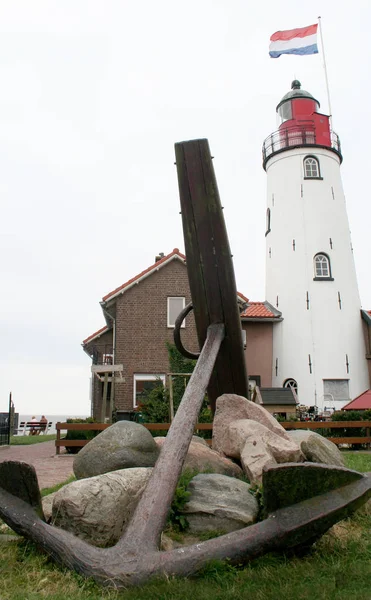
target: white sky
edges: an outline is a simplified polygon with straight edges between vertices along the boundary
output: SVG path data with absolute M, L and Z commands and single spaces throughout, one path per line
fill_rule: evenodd
M 18 412 L 26 414 L 89 414 L 90 361 L 80 347 L 82 340 L 105 324 L 99 304 L 101 297 L 153 263 L 157 252 L 170 253 L 175 246 L 184 249 L 174 157 L 174 142 L 205 136 L 209 139 L 234 260 L 238 290 L 253 300 L 264 300 L 266 179 L 261 163 L 261 145 L 266 136 L 277 129 L 275 108 L 295 77 L 321 102 L 321 110 L 328 112 L 322 56 L 284 56 L 274 60 L 268 57 L 269 37 L 275 31 L 314 24 L 320 13 L 322 20 L 335 131 L 340 135 L 344 157 L 342 172 L 363 308 L 371 308 L 368 257 L 371 253 L 369 182 L 371 133 L 369 123 L 371 46 L 369 42 L 370 0 L 357 0 L 352 9 L 336 0 L 305 3 L 296 0 L 256 2 L 245 0 L 58 0 L 3 0 L 0 5 L 0 193 L 1 211 L 0 412 L 6 410 L 10 389 Z

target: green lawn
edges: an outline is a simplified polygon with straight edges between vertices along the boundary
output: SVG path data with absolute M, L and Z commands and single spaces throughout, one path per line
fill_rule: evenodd
M 22 541 L 0 544 L 0 600 L 103 600 L 107 599 L 144 600 L 184 600 L 197 598 L 197 600 L 329 600 L 370 600 L 371 560 L 371 500 L 369 503 L 351 518 L 336 525 L 314 546 L 310 554 L 302 557 L 269 554 L 243 567 L 233 567 L 227 563 L 213 562 L 198 577 L 179 579 L 168 578 L 152 582 L 141 588 L 118 592 L 104 589 L 69 571 L 60 569 L 29 542 Z M 371 472 L 371 453 L 347 452 L 343 454 L 347 467 Z
M 345 464 L 348 468 L 356 470 L 360 472 L 371 472 L 371 452 L 359 451 L 344 451 L 343 456 Z
M 56 440 L 56 434 L 50 434 L 45 435 L 36 435 L 32 436 L 28 435 L 10 436 L 10 445 L 28 445 L 42 443 L 47 441 Z

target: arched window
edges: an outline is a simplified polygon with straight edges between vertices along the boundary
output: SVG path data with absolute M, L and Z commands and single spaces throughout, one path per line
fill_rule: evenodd
M 322 253 L 317 253 L 314 258 L 314 271 L 315 279 L 332 279 L 331 272 L 330 258 L 326 254 Z
M 271 230 L 270 224 L 271 220 L 271 213 L 270 208 L 267 208 L 266 215 L 266 230 L 265 237 Z
M 292 378 L 289 378 L 284 381 L 283 386 L 284 388 L 288 388 L 292 389 L 295 393 L 297 396 L 298 392 L 298 385 L 296 380 Z
M 319 162 L 315 157 L 311 156 L 307 156 L 304 160 L 304 177 L 307 178 L 320 178 L 320 173 Z

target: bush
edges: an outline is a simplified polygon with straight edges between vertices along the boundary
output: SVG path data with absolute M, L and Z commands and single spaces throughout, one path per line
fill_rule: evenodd
M 333 413 L 331 420 L 335 422 L 344 421 L 356 421 L 371 420 L 371 409 L 366 411 L 341 411 Z M 366 435 L 366 428 L 351 428 L 348 427 L 329 430 L 325 430 L 329 432 L 327 436 L 334 437 L 360 437 Z M 364 448 L 365 444 L 351 444 L 351 448 L 355 450 Z
M 65 439 L 68 440 L 90 440 L 100 433 L 100 431 L 86 430 L 68 430 Z M 67 419 L 66 422 L 69 423 L 95 423 L 96 421 L 94 418 L 90 417 L 85 419 L 78 418 L 74 419 Z M 67 453 L 74 454 L 78 453 L 81 449 L 81 447 L 67 446 L 66 449 Z
M 164 386 L 159 378 L 158 383 L 154 388 L 144 391 L 139 408 L 141 415 L 141 421 L 145 423 L 168 423 L 170 420 L 170 409 L 169 392 Z M 179 352 L 174 345 L 167 343 L 167 347 L 169 358 L 169 369 L 171 373 L 192 373 L 197 361 L 184 358 Z M 190 377 L 173 377 L 173 394 L 174 414 L 176 413 L 185 391 Z M 211 410 L 208 405 L 207 396 L 205 398 L 200 411 L 198 422 L 203 423 L 211 423 L 213 419 Z M 211 437 L 212 432 L 207 430 L 201 430 L 197 433 L 200 437 L 209 438 Z M 154 436 L 166 435 L 166 431 L 151 432 Z
M 172 526 L 177 531 L 186 531 L 189 525 L 185 516 L 181 512 L 188 501 L 191 494 L 187 490 L 188 485 L 194 476 L 200 472 L 196 470 L 185 470 L 181 475 L 178 482 L 168 516 L 168 524 Z

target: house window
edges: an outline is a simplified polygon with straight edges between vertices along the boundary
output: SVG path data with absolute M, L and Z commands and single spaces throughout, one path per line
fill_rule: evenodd
M 167 297 L 167 327 L 175 327 L 175 322 L 178 316 L 185 306 L 185 297 Z M 181 327 L 184 328 L 185 326 L 185 320 L 183 320 Z
M 289 378 L 284 381 L 283 386 L 284 388 L 288 388 L 292 389 L 295 393 L 297 396 L 298 392 L 298 385 L 296 380 L 292 378 Z
M 267 236 L 267 235 L 271 230 L 270 223 L 271 225 L 271 212 L 269 207 L 266 212 L 266 231 L 265 236 Z
M 324 390 L 324 398 L 326 402 L 331 401 L 337 401 L 348 402 L 350 401 L 349 394 L 349 379 L 335 379 L 333 380 L 323 380 Z
M 315 275 L 314 279 L 323 279 L 332 280 L 331 271 L 330 259 L 326 254 L 322 253 L 317 253 L 314 258 L 314 275 Z
M 165 383 L 165 374 L 134 374 L 133 389 L 133 405 L 135 409 L 141 402 L 141 400 L 144 397 L 145 393 L 157 387 L 162 384 L 164 387 Z
M 309 156 L 304 159 L 304 177 L 307 178 L 320 178 L 320 175 L 319 162 L 315 157 Z

